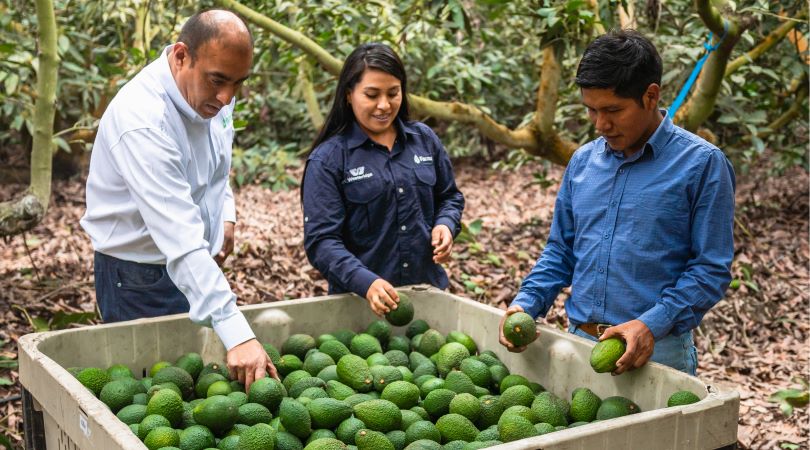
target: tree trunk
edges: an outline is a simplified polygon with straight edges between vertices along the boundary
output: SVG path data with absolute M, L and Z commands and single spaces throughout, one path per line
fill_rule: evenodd
M 56 94 L 58 62 L 56 26 L 52 0 L 36 0 L 36 9 L 39 28 L 39 46 L 37 78 L 37 88 L 38 96 L 35 102 L 33 119 L 34 129 L 31 162 L 31 176 L 29 189 L 15 201 L 0 203 L 0 236 L 8 236 L 18 234 L 34 227 L 41 221 L 47 209 L 51 190 L 51 171 L 52 165 L 54 106 Z
M 694 132 L 702 125 L 712 112 L 724 78 L 731 53 L 745 28 L 735 19 L 724 18 L 720 12 L 715 8 L 710 0 L 695 0 L 695 7 L 702 20 L 714 35 L 712 45 L 720 44 L 707 60 L 696 82 L 695 90 L 673 120 L 688 130 Z

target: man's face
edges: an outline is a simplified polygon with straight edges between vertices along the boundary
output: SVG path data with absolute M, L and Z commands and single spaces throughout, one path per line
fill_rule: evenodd
M 642 99 L 645 106 L 640 105 L 636 99 L 619 97 L 615 93 L 613 89 L 581 88 L 582 100 L 587 109 L 589 118 L 594 125 L 597 133 L 605 137 L 609 146 L 614 150 L 623 152 L 628 155 L 640 150 L 655 130 L 658 124 L 657 117 L 657 108 L 659 89 L 656 84 L 651 84 Z
M 246 45 L 227 45 L 227 38 L 210 40 L 199 47 L 193 61 L 184 43 L 178 43 L 172 48 L 175 79 L 179 90 L 191 107 L 203 118 L 208 119 L 214 117 L 222 107 L 230 103 L 238 90 L 249 75 L 252 62 L 252 49 Z

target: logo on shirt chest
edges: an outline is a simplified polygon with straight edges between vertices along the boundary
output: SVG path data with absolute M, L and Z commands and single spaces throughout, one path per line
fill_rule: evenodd
M 369 178 L 373 176 L 372 172 L 365 173 L 365 166 L 360 166 L 358 167 L 349 169 L 349 174 L 352 176 L 347 177 L 344 183 L 349 183 L 364 179 Z
M 433 160 L 432 156 L 426 156 L 414 155 L 414 161 L 416 164 L 420 164 L 424 162 L 427 163 L 431 163 L 432 165 Z

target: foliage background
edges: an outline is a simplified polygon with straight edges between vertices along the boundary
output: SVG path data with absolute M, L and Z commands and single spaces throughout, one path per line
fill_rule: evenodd
M 555 45 L 564 68 L 555 123 L 565 137 L 581 143 L 595 137 L 588 121 L 572 79 L 583 46 L 593 38 L 591 25 L 598 20 L 607 28 L 618 26 L 617 0 L 602 0 L 597 18 L 584 0 L 499 1 L 424 0 L 347 2 L 339 0 L 308 2 L 247 0 L 244 4 L 306 35 L 342 60 L 359 43 L 379 40 L 395 47 L 406 63 L 411 92 L 436 100 L 459 101 L 475 105 L 511 128 L 530 120 L 534 110 L 543 45 Z M 212 0 L 159 2 L 150 0 L 55 1 L 59 37 L 60 66 L 56 142 L 61 152 L 86 152 L 91 148 L 93 126 L 118 88 L 174 40 L 185 18 L 199 8 L 213 6 Z M 303 100 L 303 80 L 311 80 L 322 112 L 328 111 L 336 81 L 298 50 L 257 27 L 252 27 L 256 42 L 255 69 L 238 102 L 237 122 L 240 127 L 234 157 L 234 181 L 239 185 L 257 182 L 277 190 L 297 184 L 285 168 L 300 164 L 300 155 L 308 150 L 315 131 Z M 807 99 L 803 99 L 802 118 L 762 138 L 756 135 L 793 103 L 787 89 L 807 74 L 806 56 L 786 38 L 754 63 L 746 65 L 726 79 L 714 113 L 705 125 L 737 167 L 744 171 L 767 151 L 776 172 L 796 165 L 807 168 Z M 35 17 L 32 1 L 0 0 L 0 147 L 10 161 L 24 161 L 30 134 L 36 66 Z M 668 107 L 702 53 L 707 31 L 688 0 L 637 4 L 638 29 L 652 38 L 660 49 L 665 66 L 662 107 Z M 484 156 L 504 167 L 519 165 L 532 158 L 520 151 L 503 151 L 464 124 L 432 122 L 452 156 Z M 733 58 L 749 50 L 780 23 L 782 18 L 807 10 L 804 2 L 756 0 L 727 4 L 728 13 L 749 16 L 756 21 L 736 47 Z M 807 22 L 797 28 L 807 33 Z

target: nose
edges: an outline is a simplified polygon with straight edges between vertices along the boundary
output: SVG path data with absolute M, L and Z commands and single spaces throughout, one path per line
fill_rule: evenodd
M 233 86 L 226 86 L 219 89 L 216 94 L 216 98 L 222 106 L 229 104 L 234 97 L 236 88 Z
M 390 105 L 388 98 L 384 96 L 380 96 L 380 100 L 378 102 L 377 107 L 379 110 L 383 110 L 383 111 L 388 109 Z
M 612 128 L 612 124 L 605 115 L 597 112 L 593 118 L 595 128 L 598 133 L 603 134 L 607 133 Z

